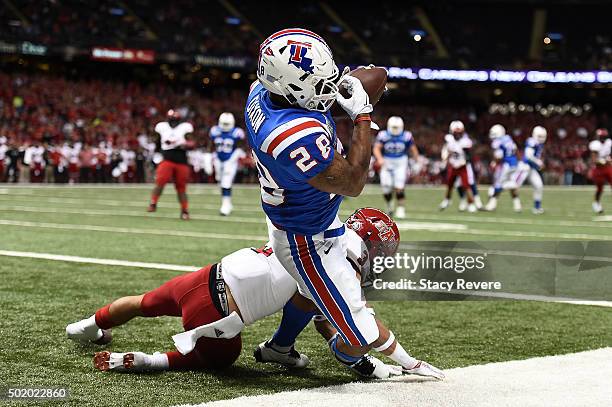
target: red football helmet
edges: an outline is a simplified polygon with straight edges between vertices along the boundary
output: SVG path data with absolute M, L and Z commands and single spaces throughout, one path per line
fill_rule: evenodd
M 600 139 L 602 140 L 608 137 L 609 135 L 609 133 L 607 129 L 605 128 L 597 128 L 595 132 L 596 139 Z
M 365 242 L 369 252 L 371 261 L 374 257 L 381 256 L 393 256 L 397 251 L 400 240 L 400 234 L 396 223 L 387 214 L 380 210 L 375 208 L 360 208 L 353 213 L 345 222 L 346 226 L 355 231 Z

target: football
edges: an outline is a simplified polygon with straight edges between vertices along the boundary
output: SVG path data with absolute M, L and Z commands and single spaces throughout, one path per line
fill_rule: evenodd
M 374 105 L 378 102 L 385 90 L 387 81 L 387 70 L 381 67 L 370 66 L 366 67 L 362 66 L 357 68 L 348 74 L 360 80 L 365 90 L 368 94 L 372 105 Z M 349 95 L 347 91 L 341 86 L 340 92 L 344 97 L 348 97 Z

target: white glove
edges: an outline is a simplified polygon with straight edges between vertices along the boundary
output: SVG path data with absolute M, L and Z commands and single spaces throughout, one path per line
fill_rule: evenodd
M 353 364 L 349 366 L 351 370 L 361 376 L 376 379 L 386 379 L 393 376 L 402 375 L 403 371 L 401 366 L 386 364 L 377 358 L 370 355 L 366 354 Z
M 336 101 L 346 112 L 351 118 L 354 121 L 359 114 L 371 113 L 373 111 L 373 107 L 370 103 L 368 94 L 366 93 L 360 80 L 346 74 L 341 85 L 346 89 L 351 96 L 347 98 L 338 93 Z

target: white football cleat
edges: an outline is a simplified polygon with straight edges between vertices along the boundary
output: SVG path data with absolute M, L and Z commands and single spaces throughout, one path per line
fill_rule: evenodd
M 483 204 L 481 200 L 480 195 L 476 195 L 475 197 L 474 195 L 474 202 L 477 209 L 478 210 L 482 210 L 483 208 Z
M 220 214 L 223 216 L 229 216 L 233 210 L 233 206 L 230 199 L 227 199 L 223 198 L 221 207 L 220 208 Z
M 408 374 L 417 375 L 427 377 L 432 377 L 442 381 L 445 377 L 444 373 L 439 369 L 435 367 L 424 361 L 419 361 L 412 369 L 403 368 L 403 373 Z
M 522 211 L 522 205 L 520 200 L 517 196 L 517 198 L 513 198 L 513 210 L 518 213 Z
M 102 345 L 110 343 L 112 338 L 111 330 L 101 330 L 95 323 L 91 316 L 90 318 L 79 321 L 69 324 L 66 328 L 66 334 L 69 339 L 79 342 L 90 342 Z
M 488 211 L 493 211 L 496 209 L 497 205 L 497 198 L 495 197 L 491 197 L 487 203 L 485 207 L 485 210 Z
M 470 203 L 467 208 L 469 213 L 475 213 L 477 212 L 477 208 L 475 204 L 474 203 Z
M 147 362 L 147 355 L 142 352 L 136 352 L 120 353 L 104 351 L 102 352 L 97 352 L 94 356 L 93 362 L 95 368 L 101 371 L 107 371 L 111 370 L 120 371 L 130 371 L 137 372 L 146 370 L 150 367 Z
M 405 219 L 406 215 L 405 208 L 402 206 L 398 206 L 394 215 L 396 216 L 393 216 L 399 219 Z
M 466 210 L 468 206 L 467 199 L 463 198 L 462 198 L 459 203 L 458 210 L 461 212 L 467 211 Z
M 444 199 L 440 204 L 439 206 L 439 210 L 442 211 L 448 208 L 451 203 L 452 202 L 448 199 Z
M 533 214 L 539 215 L 544 213 L 544 209 L 540 207 L 541 208 L 533 208 L 532 211 Z
M 595 213 L 598 214 L 602 214 L 603 212 L 603 208 L 601 204 L 599 202 L 595 201 L 592 204 L 592 208 Z
M 257 362 L 264 363 L 276 363 L 293 368 L 305 368 L 309 363 L 309 359 L 306 355 L 298 353 L 293 346 L 288 352 L 281 352 L 273 348 L 269 341 L 265 341 L 258 345 L 254 352 L 254 356 Z

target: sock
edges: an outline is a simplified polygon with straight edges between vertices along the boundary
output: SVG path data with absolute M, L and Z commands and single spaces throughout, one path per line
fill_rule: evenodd
M 457 187 L 457 191 L 459 196 L 461 197 L 459 198 L 463 198 L 465 194 L 465 190 L 461 187 Z
M 396 199 L 399 201 L 403 200 L 405 197 L 405 192 L 403 191 L 399 192 L 396 192 Z
M 534 200 L 534 205 L 535 209 L 540 209 L 541 207 L 541 201 L 537 200 L 535 202 Z
M 152 370 L 169 370 L 169 356 L 165 353 L 157 353 L 157 352 L 152 355 L 147 355 L 147 359 L 146 357 L 148 367 Z
M 502 188 L 498 187 L 499 188 L 495 188 L 494 191 L 494 196 L 496 196 L 500 194 L 502 192 Z
M 187 212 L 188 210 L 188 201 L 186 198 L 185 200 L 181 200 L 180 203 L 181 210 L 184 212 Z
M 413 357 L 408 354 L 403 348 L 399 342 L 396 342 L 396 346 L 394 350 L 388 357 L 395 362 L 399 364 L 403 367 L 409 369 L 413 368 L 419 361 Z
M 222 196 L 225 197 L 230 197 L 231 195 L 231 188 L 221 188 Z
M 157 205 L 158 201 L 160 196 L 155 194 L 153 194 L 151 195 L 151 199 L 150 203 L 153 205 Z
M 478 189 L 476 184 L 474 183 L 475 184 L 471 184 L 470 187 L 474 196 L 478 196 L 479 194 Z
M 338 350 L 337 346 L 337 342 L 341 335 L 337 334 L 329 341 L 330 347 L 336 358 L 342 363 L 349 365 L 351 365 L 358 361 L 362 356 L 354 356 L 348 355 Z
M 290 301 L 288 301 L 283 308 L 283 313 L 281 322 L 277 330 L 270 341 L 273 348 L 280 352 L 288 352 L 294 344 L 297 337 L 308 324 L 315 314 L 315 311 L 307 312 L 303 311 L 300 309 Z
M 112 321 L 109 311 L 111 304 L 109 304 L 96 311 L 95 316 L 95 324 L 101 329 L 109 329 L 116 325 Z

